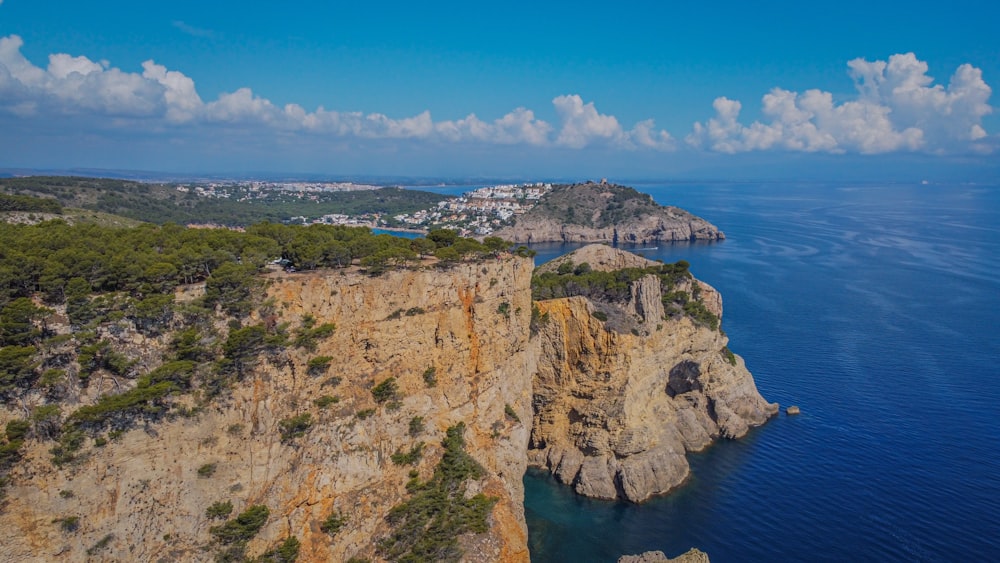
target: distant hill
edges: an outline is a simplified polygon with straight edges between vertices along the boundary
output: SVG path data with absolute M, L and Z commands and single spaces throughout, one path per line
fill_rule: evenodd
M 648 195 L 629 187 L 605 183 L 589 182 L 556 186 L 540 200 L 536 206 L 522 216 L 517 217 L 514 225 L 497 231 L 496 235 L 517 242 L 586 242 L 635 243 L 644 244 L 657 242 L 724 239 L 724 234 L 712 224 L 680 208 L 659 205 Z
M 366 213 L 395 214 L 412 212 L 434 206 L 443 197 L 434 193 L 394 188 L 340 192 L 325 192 L 317 195 L 317 199 L 233 201 L 228 199 L 203 197 L 177 190 L 175 185 L 136 182 L 127 180 L 77 177 L 34 176 L 19 178 L 0 178 L 0 193 L 24 195 L 53 199 L 62 206 L 115 214 L 135 220 L 160 224 L 170 222 L 179 224 L 208 223 L 230 226 L 244 226 L 263 221 L 282 222 L 293 216 L 303 216 L 313 218 L 335 213 L 358 215 Z

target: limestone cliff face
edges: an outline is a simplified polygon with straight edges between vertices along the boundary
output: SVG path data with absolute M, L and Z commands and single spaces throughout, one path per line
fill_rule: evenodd
M 578 242 L 647 244 L 661 242 L 707 240 L 717 240 L 724 239 L 725 235 L 709 222 L 677 208 L 668 208 L 664 213 L 627 219 L 612 226 L 598 227 L 568 224 L 545 217 L 526 216 L 518 219 L 516 225 L 499 230 L 496 235 L 517 242 L 533 243 L 544 242 Z
M 528 349 L 531 260 L 508 258 L 479 264 L 460 264 L 449 270 L 392 271 L 377 278 L 346 272 L 273 275 L 269 289 L 279 319 L 295 327 L 307 313 L 322 323 L 336 323 L 336 330 L 312 352 L 290 348 L 273 363 L 263 362 L 223 400 L 215 399 L 203 411 L 130 431 L 100 448 L 88 441 L 80 463 L 55 469 L 47 452 L 53 442 L 34 443 L 12 473 L 0 522 L 0 561 L 88 560 L 149 561 L 212 561 L 210 527 L 221 522 L 208 520 L 205 509 L 215 501 L 233 502 L 233 516 L 252 504 L 267 504 L 272 514 L 246 551 L 255 556 L 291 535 L 302 541 L 300 561 L 343 561 L 355 556 L 376 559 L 375 541 L 389 531 L 388 510 L 410 496 L 404 487 L 413 468 L 426 480 L 441 456 L 445 428 L 464 421 L 467 451 L 486 468 L 486 477 L 471 490 L 499 498 L 489 517 L 490 531 L 461 539 L 468 561 L 528 561 L 522 485 L 530 419 L 531 381 L 536 356 Z M 314 423 L 301 437 L 282 442 L 279 422 L 308 411 Z M 391 376 L 398 380 L 400 404 L 391 407 L 374 402 L 371 388 Z M 427 443 L 417 467 L 394 465 L 391 454 L 409 450 L 418 440 Z M 319 524 L 335 511 L 346 517 L 347 523 L 333 540 Z M 309 374 L 307 360 L 322 355 L 334 357 L 328 373 Z M 77 531 L 64 531 L 56 520 L 79 516 Z M 313 401 L 322 395 L 339 396 L 338 402 L 321 409 Z M 411 433 L 410 420 L 422 416 L 424 429 Z M 428 386 L 422 374 L 432 367 L 435 386 Z M 356 414 L 374 408 L 374 415 L 362 419 Z M 521 421 L 505 413 L 508 405 Z
M 57 467 L 52 464 L 52 440 L 30 440 L 11 474 L 0 516 L 0 560 L 211 561 L 216 552 L 206 508 L 218 501 L 233 503 L 232 517 L 252 505 L 267 505 L 271 516 L 246 549 L 254 557 L 292 535 L 301 542 L 300 561 L 343 561 L 355 556 L 379 561 L 375 542 L 392 531 L 385 515 L 412 495 L 405 488 L 413 469 L 426 481 L 442 456 L 445 429 L 464 421 L 467 451 L 486 469 L 486 476 L 469 487 L 470 496 L 480 492 L 498 499 L 488 518 L 489 531 L 460 538 L 465 561 L 528 561 L 522 478 L 528 462 L 547 468 L 582 495 L 639 501 L 677 486 L 688 473 L 685 453 L 703 448 L 717 437 L 739 437 L 772 415 L 777 407 L 762 400 L 740 358 L 725 355 L 726 337 L 681 316 L 666 321 L 658 278 L 649 275 L 634 282 L 621 314 L 636 331 L 616 332 L 592 315 L 594 304 L 581 297 L 538 302 L 539 313 L 549 319 L 531 336 L 531 260 L 509 257 L 445 269 L 398 270 L 374 278 L 352 270 L 268 275 L 273 314 L 263 322 L 300 327 L 306 317 L 337 325 L 331 336 L 318 340 L 316 349 L 290 348 L 260 361 L 231 391 L 203 404 L 190 394 L 176 400 L 189 408 L 167 419 L 138 426 L 102 445 L 89 436 L 75 463 Z M 166 342 L 126 333 L 116 342 L 147 371 L 156 367 Z M 577 254 L 601 268 L 642 267 L 645 261 L 599 249 Z M 721 299 L 710 286 L 685 278 L 677 288 L 693 294 L 696 284 L 705 307 L 721 316 Z M 298 437 L 282 440 L 282 422 L 309 413 L 313 424 Z M 392 376 L 398 382 L 398 404 L 376 402 L 372 389 Z M 397 466 L 390 458 L 422 441 L 426 445 L 417 466 Z M 330 514 L 344 515 L 348 523 L 332 538 L 319 527 Z M 94 402 L 110 385 L 91 388 L 64 411 Z M 0 424 L 26 416 L 33 404 L 14 411 L 0 410 Z M 329 370 L 308 369 L 310 359 L 333 357 Z M 179 302 L 193 299 L 204 289 L 191 286 L 178 293 Z M 339 400 L 322 407 L 314 401 L 325 395 Z
M 538 302 L 540 313 L 548 318 L 537 331 L 540 349 L 537 373 L 534 379 L 534 419 L 529 456 L 532 464 L 549 469 L 557 479 L 586 496 L 609 499 L 620 498 L 638 502 L 676 487 L 688 476 L 689 467 L 684 454 L 704 448 L 718 437 L 739 438 L 777 412 L 777 405 L 767 403 L 759 394 L 741 358 L 726 355 L 727 338 L 719 331 L 700 326 L 687 317 L 664 320 L 658 280 L 653 275 L 633 283 L 631 300 L 624 308 L 637 318 L 643 330 L 619 334 L 593 315 L 594 305 L 582 296 Z M 721 298 L 707 283 L 689 281 L 700 286 L 705 305 L 721 316 Z

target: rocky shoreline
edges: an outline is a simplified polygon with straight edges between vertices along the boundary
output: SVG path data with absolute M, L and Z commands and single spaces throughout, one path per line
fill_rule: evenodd
M 659 205 L 648 195 L 627 187 L 605 183 L 586 182 L 581 184 L 556 187 L 537 205 L 524 215 L 517 217 L 514 225 L 496 231 L 494 235 L 520 243 L 560 242 L 575 243 L 646 244 L 665 242 L 698 241 L 715 241 L 724 239 L 725 235 L 715 225 L 680 208 Z

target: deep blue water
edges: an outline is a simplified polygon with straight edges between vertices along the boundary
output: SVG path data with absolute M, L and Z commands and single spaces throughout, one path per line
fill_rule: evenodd
M 719 443 L 691 457 L 693 477 L 677 492 L 638 506 L 580 499 L 542 473 L 525 476 L 527 514 L 533 562 L 610 562 L 622 554 L 657 549 L 673 556 L 695 546 L 708 552 L 714 563 L 738 561 L 1000 561 L 1000 340 L 993 331 L 1000 328 L 1000 186 L 716 184 L 637 186 L 663 204 L 678 205 L 712 221 L 728 234 L 726 242 L 704 245 L 661 245 L 642 254 L 667 261 L 688 260 L 694 274 L 722 291 L 725 308 L 724 324 L 733 350 L 744 357 L 766 399 L 803 408 L 800 417 L 779 416 L 741 440 Z M 542 247 L 537 263 L 570 248 Z

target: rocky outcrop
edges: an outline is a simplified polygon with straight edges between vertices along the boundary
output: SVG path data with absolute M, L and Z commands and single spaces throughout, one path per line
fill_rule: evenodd
M 264 504 L 271 510 L 266 524 L 246 548 L 253 557 L 292 535 L 301 542 L 300 561 L 344 561 L 354 556 L 377 559 L 375 542 L 389 533 L 388 510 L 410 496 L 405 487 L 412 469 L 427 480 L 441 457 L 445 428 L 464 421 L 466 449 L 485 469 L 486 476 L 470 486 L 470 494 L 481 492 L 498 499 L 489 516 L 489 531 L 461 538 L 465 561 L 528 561 L 522 486 L 530 419 L 530 378 L 536 359 L 529 346 L 531 260 L 510 258 L 454 266 L 449 270 L 392 271 L 376 278 L 357 273 L 274 274 L 269 289 L 279 321 L 297 328 L 306 314 L 337 326 L 332 336 L 319 341 L 314 352 L 290 348 L 273 362 L 264 360 L 229 395 L 179 417 L 134 429 L 98 448 L 89 438 L 78 463 L 54 468 L 49 451 L 53 442 L 35 443 L 13 470 L 0 520 L 0 561 L 81 561 L 91 559 L 126 561 L 211 561 L 215 554 L 209 528 L 222 522 L 207 518 L 206 509 L 217 500 L 233 503 L 232 517 L 251 505 Z M 309 412 L 313 424 L 298 438 L 282 440 L 282 420 Z M 375 403 L 371 388 L 393 376 L 398 384 L 398 404 Z M 417 466 L 398 466 L 389 459 L 394 453 L 407 450 L 424 441 L 423 455 Z M 334 512 L 346 516 L 347 523 L 332 539 L 319 525 Z M 310 373 L 306 363 L 319 355 L 333 358 L 328 373 Z M 326 394 L 340 400 L 321 409 L 314 401 Z
M 588 242 L 645 244 L 662 242 L 706 240 L 721 240 L 725 235 L 711 223 L 680 208 L 656 204 L 649 195 L 638 192 L 631 188 L 605 183 L 586 182 L 581 184 L 555 186 L 538 204 L 525 214 L 516 218 L 514 225 L 497 231 L 495 235 L 517 242 L 535 243 L 540 242 Z
M 620 557 L 617 563 L 709 563 L 709 558 L 707 554 L 695 548 L 694 548 L 675 558 L 669 558 L 661 551 L 650 551 L 637 555 L 629 555 Z
M 534 382 L 534 419 L 529 456 L 532 464 L 548 469 L 560 481 L 586 496 L 639 502 L 677 487 L 688 475 L 686 453 L 701 450 L 717 438 L 738 438 L 776 413 L 778 406 L 766 402 L 759 394 L 741 358 L 728 352 L 727 337 L 684 316 L 664 319 L 659 282 L 653 275 L 633 283 L 631 300 L 621 306 L 647 330 L 624 333 L 613 330 L 595 315 L 594 304 L 581 296 L 537 302 L 543 322 L 538 328 L 540 351 Z M 688 287 L 698 284 L 703 301 L 721 311 L 721 299 L 709 285 L 690 280 Z
M 627 268 L 643 268 L 659 264 L 658 263 L 633 253 L 605 245 L 595 244 L 585 246 L 565 255 L 553 259 L 537 267 L 534 273 L 539 274 L 547 272 L 556 272 L 561 264 L 568 263 L 575 265 L 585 263 L 589 264 L 593 270 L 612 271 Z

